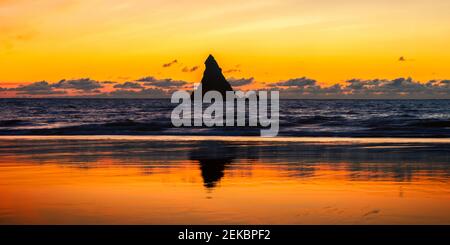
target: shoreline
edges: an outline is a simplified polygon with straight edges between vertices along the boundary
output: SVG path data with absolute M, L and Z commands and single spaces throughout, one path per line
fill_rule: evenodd
M 0 141 L 5 140 L 86 140 L 99 140 L 122 141 L 194 141 L 218 141 L 241 142 L 287 142 L 310 143 L 392 143 L 423 143 L 446 144 L 450 144 L 450 138 L 408 138 L 386 137 L 271 137 L 249 136 L 214 136 L 170 135 L 90 135 L 0 135 Z

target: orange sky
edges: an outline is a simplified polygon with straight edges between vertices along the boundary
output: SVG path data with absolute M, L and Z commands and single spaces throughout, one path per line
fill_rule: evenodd
M 308 0 L 286 1 L 272 0 L 224 1 L 120 0 L 35 0 L 0 0 L 0 86 L 45 80 L 53 82 L 63 79 L 73 79 L 87 77 L 96 80 L 112 80 L 121 82 L 146 76 L 165 77 L 196 82 L 200 80 L 204 68 L 203 61 L 210 52 L 214 55 L 224 70 L 233 70 L 226 73 L 227 77 L 254 77 L 257 82 L 273 82 L 304 76 L 316 79 L 319 83 L 328 85 L 354 78 L 362 79 L 408 77 L 424 82 L 431 79 L 450 79 L 450 50 L 448 46 L 450 39 L 450 0 L 380 0 L 376 1 L 346 0 Z M 179 62 L 169 67 L 161 66 L 175 59 Z M 189 69 L 199 65 L 197 71 L 183 72 L 183 67 Z

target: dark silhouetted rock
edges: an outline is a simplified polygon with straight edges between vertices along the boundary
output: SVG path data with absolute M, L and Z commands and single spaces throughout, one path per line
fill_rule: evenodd
M 222 70 L 212 55 L 209 55 L 205 62 L 205 70 L 201 81 L 202 89 L 202 96 L 209 91 L 219 91 L 225 99 L 226 91 L 233 91 L 233 89 L 222 73 Z

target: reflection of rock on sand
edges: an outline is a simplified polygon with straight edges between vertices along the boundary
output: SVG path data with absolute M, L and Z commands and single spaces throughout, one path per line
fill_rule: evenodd
M 224 172 L 227 166 L 232 163 L 235 158 L 235 153 L 234 149 L 226 146 L 220 143 L 205 143 L 200 145 L 200 147 L 190 152 L 190 159 L 198 162 L 200 166 L 201 175 L 203 179 L 204 185 L 207 188 L 214 188 L 220 180 L 220 179 L 224 177 Z

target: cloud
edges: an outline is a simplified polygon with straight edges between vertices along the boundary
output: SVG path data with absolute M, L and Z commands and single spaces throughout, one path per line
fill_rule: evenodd
M 196 66 L 190 68 L 186 66 L 186 68 L 185 66 L 182 70 L 182 72 L 193 72 L 195 71 L 200 67 Z
M 51 84 L 46 81 L 39 81 L 41 82 L 36 82 L 26 85 L 22 85 L 15 88 L 8 89 L 11 91 L 15 91 L 20 95 L 58 95 L 65 94 L 66 92 L 62 90 L 55 90 L 55 89 L 52 84 Z
M 448 88 L 450 85 L 450 80 L 431 80 L 425 85 L 430 86 L 432 86 L 438 88 Z
M 162 89 L 154 88 L 145 88 L 138 91 L 128 90 L 124 89 L 120 89 L 107 93 L 105 93 L 97 97 L 121 98 L 169 98 L 171 93 Z
M 136 80 L 137 82 L 141 82 L 145 84 L 146 85 L 160 87 L 171 88 L 176 87 L 180 87 L 187 84 L 187 82 L 186 81 L 178 80 L 174 80 L 170 78 L 160 79 L 158 79 L 152 76 L 147 76 L 149 77 L 146 77 Z
M 297 87 L 299 88 L 301 87 L 312 86 L 316 85 L 316 80 L 307 78 L 306 77 L 302 77 L 300 78 L 295 78 L 284 81 L 279 82 L 272 85 L 273 86 L 293 87 Z
M 113 86 L 114 88 L 125 89 L 141 89 L 145 88 L 139 83 L 135 82 L 126 82 L 122 84 L 117 84 Z
M 291 97 L 295 98 L 295 97 L 300 95 L 307 96 L 319 96 L 326 95 L 332 93 L 339 93 L 341 89 L 340 85 L 336 85 L 328 87 L 322 87 L 318 85 L 316 80 L 305 77 L 298 78 L 294 78 L 267 85 L 271 88 L 275 88 L 280 91 L 281 97 Z
M 384 94 L 392 94 L 421 93 L 425 92 L 430 89 L 424 85 L 418 82 L 414 81 L 410 78 L 399 78 L 391 80 L 382 80 L 378 79 L 370 80 L 360 80 L 356 79 L 348 80 L 347 83 L 346 89 L 349 93 L 354 94 L 365 94 L 369 95 Z
M 8 97 L 22 95 L 29 95 L 30 97 L 61 96 L 74 98 L 83 97 L 111 97 L 118 98 L 122 97 L 127 98 L 164 98 L 169 97 L 172 92 L 182 87 L 188 89 L 187 85 L 190 85 L 186 81 L 176 80 L 169 78 L 159 79 L 149 76 L 133 81 L 129 81 L 122 83 L 114 81 L 96 81 L 88 78 L 74 79 L 69 80 L 63 79 L 58 82 L 52 83 L 45 81 L 34 82 L 22 85 L 12 88 L 4 88 L 0 87 L 0 91 L 3 97 L 5 92 L 12 92 L 7 94 Z M 112 86 L 108 86 L 108 89 L 112 89 L 112 91 L 106 91 L 105 84 L 115 84 Z
M 254 80 L 254 78 L 253 77 L 247 78 L 234 78 L 232 77 L 227 79 L 230 84 L 235 87 L 237 87 L 251 84 Z
M 265 88 L 260 89 L 280 91 L 280 98 L 317 99 L 429 99 L 450 99 L 450 80 L 432 80 L 425 82 L 416 81 L 411 78 L 383 79 L 371 79 L 367 80 L 359 79 L 351 79 L 339 84 L 327 85 L 319 84 L 316 80 L 305 77 L 299 77 L 273 83 L 265 83 Z M 123 83 L 118 83 L 112 86 L 113 91 L 101 91 L 103 82 L 94 81 L 88 78 L 69 80 L 64 80 L 54 83 L 50 83 L 46 81 L 40 81 L 18 86 L 13 88 L 0 88 L 3 96 L 17 96 L 21 95 L 43 97 L 48 96 L 69 97 L 134 98 L 169 98 L 172 92 L 180 88 L 188 89 L 186 86 L 191 84 L 184 81 L 171 79 L 171 78 L 160 79 L 150 76 L 136 80 Z M 249 78 L 229 78 L 228 81 L 236 88 L 254 83 L 254 77 Z
M 103 86 L 100 82 L 92 80 L 88 78 L 81 78 L 83 79 L 69 80 L 62 80 L 52 85 L 54 88 L 65 89 L 73 89 L 85 92 L 92 92 L 97 89 L 103 88 Z
M 88 78 L 81 78 L 83 79 L 69 80 L 62 80 L 56 83 L 51 83 L 44 81 L 35 82 L 25 85 L 21 85 L 17 87 L 8 89 L 10 91 L 15 91 L 17 95 L 32 95 L 30 96 L 38 95 L 42 96 L 51 95 L 66 95 L 68 90 L 75 90 L 80 93 L 102 93 L 99 89 L 103 87 L 100 82 L 92 80 Z
M 179 62 L 177 61 L 179 60 L 175 59 L 170 62 L 163 64 L 162 67 L 166 68 L 171 66 Z
M 404 56 L 400 56 L 398 59 L 399 62 L 408 62 L 406 61 L 410 62 L 408 61 L 414 61 L 414 59 L 408 58 Z
M 222 72 L 226 73 L 230 73 L 241 72 L 241 70 L 239 69 L 229 69 Z
M 450 80 L 432 80 L 425 83 L 421 83 L 410 78 L 384 79 L 377 79 L 367 80 L 355 79 L 347 80 L 343 85 L 337 84 L 329 86 L 320 86 L 315 80 L 303 77 L 288 80 L 269 85 L 271 89 L 279 90 L 281 98 L 342 98 L 365 99 L 399 99 L 404 98 L 415 99 L 450 98 Z

